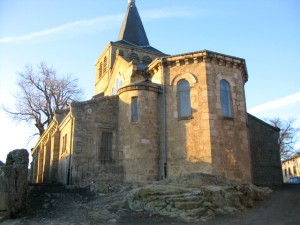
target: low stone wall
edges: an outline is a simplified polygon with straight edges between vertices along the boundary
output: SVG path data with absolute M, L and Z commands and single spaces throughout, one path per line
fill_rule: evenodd
M 8 195 L 8 183 L 7 179 L 5 175 L 5 166 L 1 166 L 0 169 L 0 212 L 5 211 L 8 209 L 7 201 Z
M 7 155 L 6 165 L 0 167 L 0 210 L 1 214 L 0 218 L 10 217 L 14 217 L 24 206 L 26 198 L 27 193 L 28 181 L 27 182 L 29 155 L 27 149 L 19 149 L 11 152 Z

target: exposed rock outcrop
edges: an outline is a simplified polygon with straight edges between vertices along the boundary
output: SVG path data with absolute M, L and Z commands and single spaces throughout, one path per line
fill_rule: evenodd
M 127 201 L 130 209 L 137 211 L 143 211 L 150 215 L 158 215 L 181 219 L 187 221 L 208 220 L 216 215 L 229 214 L 244 211 L 246 208 L 253 207 L 255 201 L 260 201 L 266 198 L 271 191 L 269 188 L 259 188 L 251 184 L 240 184 L 227 182 L 215 176 L 205 175 L 188 175 L 193 177 L 184 178 L 186 182 L 181 182 L 183 178 L 179 182 L 170 182 L 166 184 L 151 184 L 147 186 L 138 188 L 132 191 L 127 197 Z

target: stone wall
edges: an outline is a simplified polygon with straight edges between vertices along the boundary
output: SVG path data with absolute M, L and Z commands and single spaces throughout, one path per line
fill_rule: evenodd
M 73 128 L 74 118 L 72 114 L 69 114 L 62 122 L 59 126 L 58 131 L 55 133 L 60 135 L 56 138 L 60 144 L 59 143 L 58 153 L 59 157 L 58 168 L 58 175 L 57 173 L 58 181 L 59 183 L 68 184 L 70 184 L 70 160 L 71 160 L 70 156 L 72 151 L 73 143 L 72 144 L 73 138 Z
M 134 63 L 143 63 L 148 64 L 149 62 L 145 59 L 148 59 L 152 61 L 158 57 L 159 57 L 165 54 L 154 51 L 149 51 L 145 49 L 142 49 L 138 47 L 130 46 L 119 43 L 110 43 L 103 52 L 98 59 L 96 63 L 96 68 L 95 91 L 95 95 L 96 95 L 102 92 L 109 93 L 111 88 L 107 88 L 107 84 L 111 82 L 112 74 L 114 68 L 117 68 L 117 73 L 120 71 L 125 72 L 120 68 L 116 67 L 115 62 L 118 55 L 128 62 L 132 62 L 131 54 L 135 54 L 138 58 L 134 59 Z M 105 56 L 107 59 L 107 71 L 103 74 L 104 60 Z M 102 73 L 99 74 L 100 68 L 100 63 L 102 63 Z
M 118 146 L 120 154 L 120 161 L 121 161 L 125 171 L 125 181 L 138 181 L 157 180 L 159 176 L 159 166 L 158 161 L 159 149 L 158 126 L 158 112 L 157 114 L 158 107 L 157 103 L 159 86 L 151 83 L 150 81 L 146 81 L 137 84 L 128 86 L 120 89 L 118 93 L 120 98 L 119 103 L 119 127 L 118 131 L 119 135 Z M 131 121 L 132 97 L 137 97 L 137 112 L 138 116 L 137 121 Z
M 29 160 L 28 155 L 29 157 L 28 151 L 24 149 L 18 149 L 20 150 L 15 150 L 11 152 L 7 155 L 6 165 L 0 167 L 0 212 L 4 212 L 8 216 L 12 217 L 16 215 L 24 206 L 26 198 L 28 183 L 27 179 L 28 177 L 28 164 Z
M 9 215 L 8 210 L 8 197 L 9 193 L 8 180 L 5 174 L 6 168 L 5 166 L 0 166 L 0 223 L 1 221 L 1 216 L 2 218 L 1 212 L 5 212 L 5 216 Z
M 206 62 L 207 93 L 208 97 L 211 139 L 212 151 L 213 174 L 223 176 L 228 179 L 252 182 L 251 169 L 251 158 L 248 133 L 247 124 L 247 117 L 244 87 L 245 79 L 243 75 L 243 71 L 238 67 L 228 62 L 212 58 Z M 225 79 L 230 85 L 232 108 L 232 117 L 229 118 L 222 116 L 220 90 L 220 81 Z M 238 63 L 242 64 L 241 59 Z
M 197 171 L 210 174 L 212 173 L 212 164 L 209 115 L 206 80 L 206 73 L 205 64 L 201 61 L 196 62 L 188 60 L 188 61 L 180 60 L 163 69 L 166 77 L 165 85 L 166 97 L 167 145 L 167 176 L 170 178 L 177 177 L 183 174 L 188 174 Z M 179 118 L 178 113 L 178 104 L 177 83 L 183 79 L 188 81 L 190 85 L 190 94 L 192 115 L 188 118 Z
M 278 141 L 279 135 L 279 129 L 272 126 L 257 118 L 250 114 L 248 114 L 249 125 L 250 143 L 252 158 L 253 183 L 257 185 L 263 186 L 280 185 L 283 183 L 283 179 L 281 165 L 279 147 Z
M 74 134 L 71 144 L 73 141 L 71 152 L 71 184 L 78 185 L 83 185 L 87 184 L 92 180 L 123 180 L 123 170 L 119 163 L 119 158 L 117 146 L 118 111 L 118 103 L 119 99 L 117 95 L 113 97 L 98 97 L 86 102 L 78 103 L 72 103 L 72 115 L 75 117 L 73 130 Z M 107 163 L 102 163 L 100 159 L 101 135 L 102 137 L 103 132 L 108 132 L 112 133 L 112 161 Z
M 30 174 L 30 181 L 33 183 L 49 183 L 58 181 L 57 174 L 58 167 L 59 145 L 59 139 L 58 122 L 57 117 L 63 116 L 56 113 L 56 118 L 54 118 L 41 137 L 35 147 L 31 149 L 32 158 Z
M 187 174 L 200 171 L 204 173 L 224 176 L 228 179 L 252 182 L 251 169 L 251 159 L 247 123 L 246 107 L 244 89 L 244 84 L 247 80 L 247 76 L 243 59 L 223 55 L 204 51 L 181 55 L 163 58 L 161 62 L 156 64 L 150 65 L 150 71 L 153 82 L 164 84 L 165 90 L 165 102 L 159 107 L 163 108 L 166 107 L 166 116 L 162 110 L 159 120 L 162 125 L 166 118 L 166 125 L 167 173 L 169 177 L 177 177 L 183 174 Z M 189 81 L 190 89 L 191 109 L 192 113 L 190 117 L 186 118 L 179 118 L 178 113 L 178 82 L 183 79 Z M 233 118 L 226 118 L 222 116 L 220 94 L 220 81 L 225 78 L 230 85 L 233 113 Z M 163 127 L 159 127 L 163 133 Z

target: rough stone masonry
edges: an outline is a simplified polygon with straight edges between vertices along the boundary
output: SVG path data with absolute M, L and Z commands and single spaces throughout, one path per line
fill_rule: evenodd
M 28 183 L 27 179 L 28 175 L 28 167 L 29 157 L 28 159 L 29 154 L 26 149 L 18 149 L 10 152 L 7 156 L 6 165 L 0 167 L 0 220 L 9 217 L 13 217 L 21 210 L 25 203 L 27 191 Z

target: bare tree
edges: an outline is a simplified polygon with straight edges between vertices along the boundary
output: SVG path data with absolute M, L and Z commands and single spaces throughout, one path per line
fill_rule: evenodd
M 293 119 L 283 120 L 279 118 L 274 118 L 272 119 L 268 119 L 268 122 L 272 125 L 279 128 L 280 130 L 280 134 L 278 142 L 280 146 L 280 150 L 281 160 L 285 160 L 289 158 L 294 154 L 295 154 L 295 144 L 297 143 L 298 139 L 298 133 L 300 130 L 300 128 L 295 128 L 294 125 L 295 119 Z
M 48 67 L 46 63 L 42 62 L 37 66 L 37 70 L 34 70 L 31 65 L 26 65 L 24 72 L 17 73 L 19 77 L 17 84 L 19 88 L 18 92 L 14 94 L 16 102 L 14 110 L 10 110 L 5 107 L 2 108 L 15 120 L 20 121 L 34 122 L 40 136 L 45 130 L 52 120 L 53 120 L 55 111 L 67 108 L 72 100 L 78 100 L 82 94 L 82 90 L 77 86 L 77 80 L 68 75 L 60 78 L 56 75 L 56 71 L 51 67 Z

